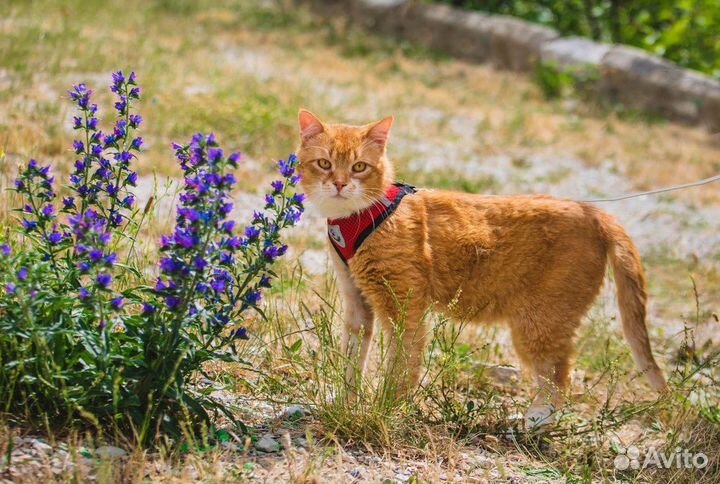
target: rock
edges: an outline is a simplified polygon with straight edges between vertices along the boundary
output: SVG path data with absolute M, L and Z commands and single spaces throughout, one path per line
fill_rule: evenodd
M 310 411 L 299 405 L 294 405 L 287 408 L 281 413 L 280 418 L 284 420 L 291 420 L 293 421 L 302 419 L 311 415 Z
M 101 458 L 106 459 L 119 459 L 127 456 L 127 452 L 119 447 L 111 446 L 102 446 L 95 449 L 95 455 Z
M 536 430 L 555 422 L 556 414 L 555 408 L 551 405 L 542 405 L 540 406 L 533 406 L 528 409 L 524 416 L 525 429 L 529 430 Z
M 453 55 L 477 61 L 489 61 L 498 66 L 515 70 L 531 71 L 540 59 L 540 48 L 544 43 L 559 37 L 555 30 L 506 16 L 483 14 L 479 12 L 470 12 L 444 5 L 416 4 L 407 10 L 407 19 L 403 24 L 403 36 L 426 47 L 441 50 Z
M 267 434 L 262 437 L 255 445 L 256 449 L 261 452 L 270 453 L 278 452 L 280 449 L 280 445 L 278 441 L 274 439 L 271 435 Z
M 668 61 L 639 49 L 626 46 L 614 46 L 604 57 L 601 64 L 602 79 L 601 86 L 606 94 L 630 106 L 688 122 L 703 121 L 712 127 L 720 127 L 720 82 L 697 72 L 684 69 Z
M 541 61 L 545 64 L 551 64 L 563 69 L 575 71 L 581 71 L 586 70 L 590 67 L 598 67 L 601 63 L 603 58 L 610 51 L 611 46 L 607 44 L 598 43 L 588 39 L 579 37 L 567 37 L 556 39 L 543 43 L 540 49 L 540 55 Z
M 38 439 L 34 439 L 32 443 L 32 447 L 38 452 L 42 454 L 44 454 L 48 453 L 52 451 L 52 446 Z
M 517 382 L 520 378 L 520 372 L 518 369 L 511 366 L 488 366 L 486 370 L 485 370 L 488 377 L 498 383 L 503 384 L 508 384 Z
M 297 447 L 305 449 L 309 448 L 309 443 L 307 439 L 303 437 L 299 437 L 294 439 L 293 440 L 293 444 Z
M 396 36 L 401 33 L 404 18 L 404 14 L 411 2 L 408 0 L 356 0 L 352 2 L 350 14 L 353 21 L 363 26 L 376 32 L 380 32 L 387 35 Z

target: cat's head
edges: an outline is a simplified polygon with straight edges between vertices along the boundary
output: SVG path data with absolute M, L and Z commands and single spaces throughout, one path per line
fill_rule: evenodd
M 302 187 L 308 197 L 323 216 L 330 218 L 340 218 L 348 216 L 370 206 L 383 196 L 393 180 L 392 166 L 386 157 L 386 146 L 393 118 L 387 117 L 377 122 L 362 126 L 323 123 L 318 117 L 306 110 L 300 110 L 299 117 L 301 143 L 297 151 Z

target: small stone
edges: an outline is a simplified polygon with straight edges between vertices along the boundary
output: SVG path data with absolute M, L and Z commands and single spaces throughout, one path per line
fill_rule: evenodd
M 51 451 L 52 451 L 52 447 L 48 444 L 44 442 L 41 440 L 34 440 L 32 443 L 33 448 L 37 451 L 41 453 L 47 453 Z
M 403 473 L 396 473 L 395 476 L 394 476 L 397 481 L 401 482 L 405 482 L 409 481 L 411 476 L 409 474 Z
M 299 420 L 311 415 L 310 411 L 299 405 L 295 405 L 286 408 L 281 414 L 280 418 L 286 420 Z
M 303 437 L 300 437 L 293 439 L 293 443 L 296 447 L 303 448 L 305 449 L 309 447 L 309 443 L 307 439 Z
M 95 449 L 95 455 L 101 458 L 106 459 L 117 459 L 125 457 L 128 453 L 126 451 L 118 447 L 112 446 L 102 446 Z
M 534 406 L 528 409 L 528 410 L 524 416 L 525 426 L 526 430 L 537 430 L 543 427 L 554 423 L 557 415 L 555 409 L 552 405 L 542 405 L 540 406 Z
M 496 382 L 501 384 L 505 384 L 516 383 L 520 378 L 520 372 L 518 369 L 511 366 L 493 366 L 486 369 L 488 377 Z
M 256 449 L 262 452 L 269 453 L 278 452 L 280 449 L 280 445 L 278 441 L 268 434 L 262 437 L 255 445 Z

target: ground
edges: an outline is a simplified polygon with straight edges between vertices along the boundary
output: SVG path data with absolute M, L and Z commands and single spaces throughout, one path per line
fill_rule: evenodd
M 392 113 L 396 118 L 388 151 L 402 180 L 418 186 L 498 194 L 545 193 L 584 201 L 692 181 L 720 172 L 720 142 L 714 133 L 650 118 L 601 101 L 546 98 L 531 77 L 461 62 L 405 44 L 373 37 L 341 22 L 328 22 L 282 1 L 117 2 L 92 9 L 82 2 L 11 2 L 0 22 L 0 188 L 7 188 L 19 164 L 33 158 L 51 162 L 61 175 L 70 171 L 72 131 L 67 126 L 72 113 L 64 91 L 81 81 L 97 91 L 101 106 L 109 106 L 109 71 L 134 69 L 144 90 L 140 110 L 147 122 L 142 134 L 147 147 L 139 163 L 141 201 L 156 196 L 154 218 L 141 235 L 150 254 L 159 235 L 171 226 L 179 173 L 169 142 L 186 140 L 196 131 L 215 131 L 224 147 L 244 151 L 235 215 L 245 221 L 271 179 L 275 159 L 284 157 L 296 147 L 296 110 L 305 106 L 329 121 L 365 123 Z M 691 370 L 717 349 L 720 302 L 720 198 L 717 184 L 673 193 L 598 204 L 618 217 L 640 247 L 650 286 L 650 329 L 656 355 L 668 374 L 673 373 L 674 396 L 658 402 L 635 372 L 618 328 L 613 284 L 610 280 L 583 327 L 571 401 L 556 430 L 541 438 L 517 434 L 515 414 L 524 411 L 532 395 L 529 383 L 509 367 L 518 365 L 502 328 L 458 327 L 439 316 L 423 390 L 412 404 L 387 406 L 377 395 L 388 376 L 368 381 L 367 401 L 352 409 L 343 406 L 331 353 L 340 327 L 337 297 L 328 267 L 323 220 L 311 211 L 288 238 L 292 257 L 280 268 L 285 278 L 268 302 L 268 321 L 250 321 L 253 336 L 243 349 L 252 369 L 218 366 L 212 372 L 219 398 L 231 399 L 252 431 L 249 445 L 241 435 L 213 448 L 199 444 L 187 453 L 133 451 L 119 459 L 96 457 L 92 443 L 77 435 L 56 439 L 5 429 L 2 440 L 13 460 L 0 469 L 7 481 L 34 482 L 39 472 L 51 480 L 150 482 L 325 481 L 583 482 L 608 480 L 699 482 L 704 475 L 683 471 L 621 473 L 611 461 L 621 447 L 712 441 L 718 449 L 717 423 L 692 420 L 693 406 L 711 398 L 717 370 Z M 11 218 L 12 197 L 1 198 L 2 219 Z M 286 414 L 291 405 L 300 405 L 300 414 Z

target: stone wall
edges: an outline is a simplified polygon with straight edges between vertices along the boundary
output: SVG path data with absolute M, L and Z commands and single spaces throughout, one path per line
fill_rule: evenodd
M 407 40 L 422 46 L 475 62 L 486 62 L 501 68 L 531 73 L 542 62 L 567 70 L 590 69 L 597 73 L 598 92 L 631 107 L 689 123 L 701 123 L 712 129 L 720 129 L 720 82 L 698 72 L 682 68 L 659 57 L 638 49 L 622 45 L 608 45 L 577 37 L 561 37 L 557 31 L 512 17 L 484 14 L 416 0 L 298 0 L 299 3 L 309 4 L 316 13 L 328 16 L 344 16 L 352 22 L 372 32 Z

